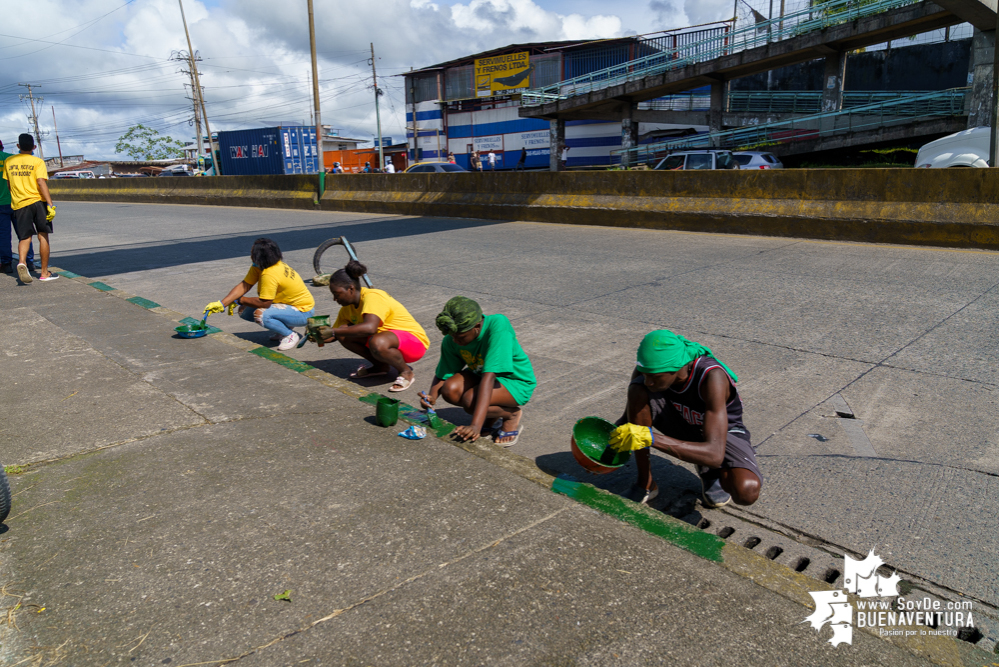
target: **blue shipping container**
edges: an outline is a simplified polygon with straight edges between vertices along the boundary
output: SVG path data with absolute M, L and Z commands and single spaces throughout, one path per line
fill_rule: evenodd
M 284 126 L 271 128 L 219 132 L 218 137 L 222 171 L 222 175 L 250 175 L 318 173 L 318 151 L 315 128 L 296 126 Z

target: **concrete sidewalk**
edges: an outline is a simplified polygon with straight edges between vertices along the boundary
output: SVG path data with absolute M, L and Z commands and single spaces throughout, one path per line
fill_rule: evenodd
M 517 457 L 484 444 L 478 457 L 442 440 L 409 441 L 373 424 L 373 408 L 316 378 L 247 352 L 247 342 L 227 334 L 190 341 L 173 337 L 175 314 L 68 279 L 22 286 L 0 274 L 1 375 L 0 458 L 26 467 L 11 478 L 15 506 L 0 536 L 0 620 L 0 664 L 134 665 L 291 664 L 356 665 L 538 665 L 731 664 L 801 665 L 922 664 L 986 664 L 990 657 L 963 642 L 944 640 L 903 648 L 855 630 L 852 645 L 830 646 L 829 627 L 818 633 L 802 620 L 811 612 L 772 581 L 795 573 L 775 564 L 756 571 L 769 590 L 719 564 L 576 502 L 516 473 Z M 666 516 L 677 531 L 693 530 Z M 287 590 L 291 601 L 274 599 Z

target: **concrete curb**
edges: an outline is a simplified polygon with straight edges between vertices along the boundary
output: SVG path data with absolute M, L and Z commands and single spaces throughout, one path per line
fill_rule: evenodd
M 559 494 L 658 537 L 699 557 L 716 563 L 730 572 L 753 582 L 805 608 L 815 610 L 809 591 L 835 590 L 832 586 L 772 561 L 744 547 L 733 544 L 671 516 L 584 483 L 554 477 L 541 471 L 532 460 L 512 452 L 485 439 L 462 443 L 444 440 L 450 444 Z M 988 666 L 999 662 L 995 657 L 969 644 L 947 636 L 915 635 L 910 637 L 882 636 L 873 628 L 857 628 L 937 664 L 952 667 Z M 214 339 L 278 364 L 363 402 L 373 404 L 381 395 L 266 347 L 257 345 L 217 329 L 210 335 Z M 179 323 L 192 318 L 165 308 L 150 300 L 129 294 L 104 284 L 56 267 L 50 267 L 51 271 L 114 296 Z M 435 434 L 442 439 L 455 427 L 444 419 L 445 427 Z M 902 629 L 919 630 L 921 626 L 895 626 Z M 850 601 L 855 602 L 857 598 L 849 594 Z M 400 416 L 400 420 L 413 422 Z

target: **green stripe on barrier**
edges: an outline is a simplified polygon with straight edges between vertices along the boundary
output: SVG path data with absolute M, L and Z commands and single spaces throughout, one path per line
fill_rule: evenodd
M 277 363 L 288 368 L 300 373 L 314 368 L 313 366 L 296 360 L 288 356 L 265 347 L 258 347 L 250 350 L 250 353 Z
M 87 283 L 92 287 L 98 290 L 106 292 L 113 291 L 116 289 L 102 282 L 98 281 Z
M 62 271 L 56 271 L 56 273 L 64 277 L 72 279 L 82 277 L 80 275 L 70 271 L 60 270 Z
M 702 531 L 670 516 L 649 508 L 588 484 L 557 478 L 552 485 L 552 490 L 659 537 L 700 557 L 717 562 L 723 562 L 722 550 L 725 544 L 724 540 L 714 535 Z
M 144 298 L 137 296 L 126 299 L 129 302 L 146 309 L 150 309 L 160 307 L 160 304 Z

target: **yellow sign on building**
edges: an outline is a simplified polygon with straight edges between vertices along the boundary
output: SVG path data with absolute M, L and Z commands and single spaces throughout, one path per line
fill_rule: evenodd
M 476 97 L 483 97 L 520 91 L 528 88 L 533 67 L 529 62 L 529 52 L 524 52 L 513 53 L 474 60 Z

